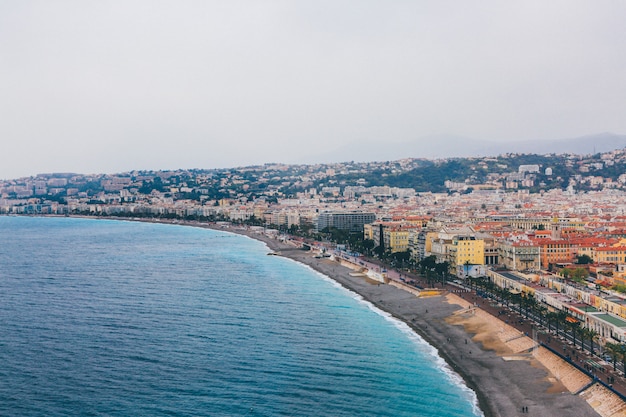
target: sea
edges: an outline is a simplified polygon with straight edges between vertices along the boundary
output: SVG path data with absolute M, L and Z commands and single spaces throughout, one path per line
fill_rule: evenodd
M 312 269 L 289 259 L 267 255 L 269 249 L 259 241 L 226 232 L 176 225 L 93 219 L 0 216 L 0 416 L 11 416 L 481 416 L 475 395 L 426 342 L 404 324 Z

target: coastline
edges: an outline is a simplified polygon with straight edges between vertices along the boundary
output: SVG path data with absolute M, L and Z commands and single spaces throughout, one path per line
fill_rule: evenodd
M 404 290 L 391 285 L 380 284 L 362 276 L 355 276 L 353 269 L 328 258 L 315 258 L 311 251 L 306 251 L 258 231 L 243 228 L 196 222 L 122 218 L 109 217 L 108 220 L 136 221 L 197 227 L 241 235 L 263 242 L 268 248 L 271 254 L 285 257 L 305 265 L 328 277 L 404 323 L 437 350 L 438 354 L 476 395 L 479 407 L 485 417 L 525 415 L 556 416 L 566 415 L 574 417 L 626 415 L 601 413 L 595 410 L 583 396 L 573 394 L 547 368 L 529 355 L 517 355 L 489 336 L 502 331 L 499 327 L 487 329 L 471 321 L 473 314 L 467 314 L 473 302 L 455 294 L 419 298 Z M 504 322 L 491 318 L 504 326 Z M 521 407 L 527 407 L 525 413 Z
M 574 395 L 555 379 L 545 367 L 529 356 L 517 356 L 478 336 L 480 331 L 469 325 L 451 322 L 451 318 L 464 312 L 471 303 L 454 294 L 433 297 L 419 298 L 395 286 L 375 283 L 363 277 L 353 276 L 354 270 L 328 258 L 317 259 L 311 253 L 260 233 L 240 228 L 198 224 L 198 226 L 241 235 L 263 242 L 276 255 L 285 257 L 308 266 L 361 296 L 367 301 L 405 323 L 435 349 L 452 370 L 456 372 L 476 395 L 480 409 L 486 417 L 509 416 L 525 414 L 582 417 L 601 415 L 592 408 L 586 400 L 578 395 Z M 527 407 L 527 411 L 522 413 L 522 407 Z M 505 357 L 506 352 L 512 354 Z

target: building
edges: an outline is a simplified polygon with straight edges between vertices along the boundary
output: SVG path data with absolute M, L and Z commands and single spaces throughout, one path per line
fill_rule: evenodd
M 536 244 L 540 247 L 541 261 L 542 268 L 547 269 L 552 265 L 562 263 L 572 263 L 576 261 L 577 246 L 568 241 L 564 240 L 541 239 L 536 241 Z
M 483 265 L 485 261 L 485 241 L 481 239 L 478 239 L 474 236 L 459 236 L 452 242 L 452 246 L 449 250 L 453 265 L 463 265 L 467 264 L 476 265 Z
M 524 271 L 539 270 L 541 266 L 540 257 L 540 247 L 529 241 L 517 241 L 515 242 L 501 242 L 499 250 L 499 262 L 505 267 L 510 270 L 516 271 Z
M 384 248 L 392 253 L 401 252 L 405 252 L 409 250 L 409 237 L 410 229 L 397 226 L 395 227 L 389 227 L 383 229 L 383 234 Z
M 371 212 L 349 211 L 326 211 L 319 214 L 317 221 L 317 231 L 321 231 L 327 228 L 335 228 L 341 230 L 346 230 L 350 232 L 363 232 L 363 225 L 373 223 L 376 219 L 375 213 Z
M 616 247 L 599 247 L 594 249 L 594 262 L 599 263 L 623 264 L 626 263 L 626 247 L 622 246 Z

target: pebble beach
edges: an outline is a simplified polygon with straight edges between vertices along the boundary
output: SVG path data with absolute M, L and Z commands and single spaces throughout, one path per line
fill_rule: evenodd
M 575 393 L 589 382 L 582 373 L 567 373 L 558 367 L 564 365 L 552 355 L 539 349 L 533 355 L 527 351 L 532 347 L 532 339 L 513 333 L 514 329 L 491 315 L 481 312 L 480 304 L 464 298 L 464 294 L 451 293 L 429 297 L 417 297 L 409 292 L 391 285 L 380 284 L 356 273 L 354 269 L 330 258 L 315 257 L 312 253 L 262 234 L 240 229 L 225 229 L 265 242 L 276 255 L 284 256 L 306 265 L 331 278 L 350 290 L 357 293 L 376 306 L 408 324 L 414 331 L 437 349 L 440 355 L 477 395 L 480 407 L 486 417 L 524 415 L 547 416 L 560 416 L 565 415 L 574 417 L 624 415 L 619 413 L 603 413 L 597 411 L 599 403 Z

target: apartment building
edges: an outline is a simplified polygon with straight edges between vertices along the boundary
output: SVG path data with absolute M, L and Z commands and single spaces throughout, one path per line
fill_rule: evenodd
M 529 241 L 506 241 L 499 244 L 499 263 L 510 270 L 519 271 L 539 270 L 541 266 L 540 247 Z
M 469 266 L 483 266 L 485 259 L 484 248 L 485 250 L 485 241 L 474 236 L 459 236 L 451 242 L 447 250 L 449 261 L 457 276 L 464 276 L 469 274 Z M 472 268 L 473 272 L 476 268 Z
M 593 250 L 593 258 L 595 263 L 625 264 L 626 262 L 626 246 L 619 246 L 615 247 L 598 247 Z
M 324 211 L 318 216 L 316 226 L 318 232 L 327 228 L 334 228 L 342 230 L 346 230 L 352 232 L 363 232 L 363 225 L 373 223 L 376 219 L 376 215 L 372 212 L 350 211 Z

